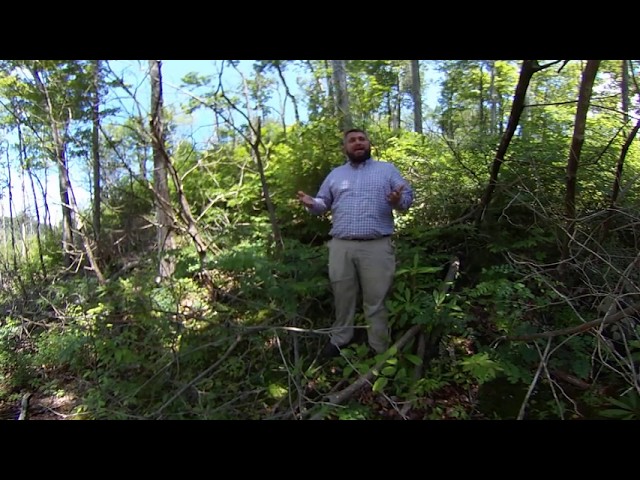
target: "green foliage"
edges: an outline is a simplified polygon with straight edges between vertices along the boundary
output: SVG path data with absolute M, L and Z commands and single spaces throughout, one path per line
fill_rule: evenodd
M 13 391 L 31 383 L 32 367 L 28 351 L 21 346 L 21 339 L 23 332 L 23 326 L 20 321 L 6 316 L 4 323 L 0 329 L 0 398 L 4 397 L 7 393 Z
M 81 371 L 86 367 L 89 362 L 88 348 L 89 344 L 89 340 L 85 328 L 81 325 L 73 325 L 64 329 L 59 325 L 55 325 L 49 329 L 44 331 L 36 337 L 34 342 L 35 352 L 29 360 L 34 365 L 39 365 L 46 369 L 55 369 L 60 366 L 65 365 L 73 371 Z
M 600 415 L 607 418 L 623 420 L 640 420 L 640 395 L 636 390 L 632 390 L 618 399 L 609 397 L 606 400 L 610 406 L 600 411 Z
M 527 282 L 522 281 L 518 270 L 510 265 L 495 265 L 489 268 L 483 269 L 479 279 L 476 285 L 466 290 L 465 295 L 472 303 L 482 306 L 490 316 L 497 330 L 501 332 L 511 332 L 532 320 L 529 313 L 538 307 L 544 307 L 556 299 L 556 294 L 551 290 L 547 289 L 540 283 L 535 283 L 535 278 Z
M 343 409 L 338 410 L 337 415 L 337 420 L 366 420 L 371 418 L 371 410 L 369 407 L 365 406 L 352 402 Z
M 478 382 L 480 385 L 494 379 L 502 369 L 500 364 L 490 358 L 488 352 L 482 352 L 466 358 L 461 361 L 463 371 L 470 373 Z

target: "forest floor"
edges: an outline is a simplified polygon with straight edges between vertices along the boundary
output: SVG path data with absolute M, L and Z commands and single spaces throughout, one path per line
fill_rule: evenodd
M 76 418 L 73 411 L 77 404 L 76 399 L 70 394 L 59 395 L 51 394 L 44 394 L 36 392 L 32 394 L 26 393 L 15 401 L 5 401 L 0 403 L 0 420 L 68 420 Z

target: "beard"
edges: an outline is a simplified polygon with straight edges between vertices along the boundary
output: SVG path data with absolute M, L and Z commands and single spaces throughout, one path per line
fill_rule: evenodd
M 370 158 L 371 154 L 371 149 L 369 148 L 364 150 L 359 150 L 355 152 L 347 152 L 346 154 L 349 159 L 352 163 L 361 163 Z

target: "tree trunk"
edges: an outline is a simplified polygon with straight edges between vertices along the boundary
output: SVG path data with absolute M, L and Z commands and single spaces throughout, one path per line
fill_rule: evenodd
M 15 229 L 14 223 L 13 202 L 13 189 L 9 188 L 9 198 L 8 202 L 9 210 L 9 215 L 11 239 L 11 247 L 13 263 L 13 268 L 15 272 L 18 272 L 17 256 L 16 252 Z M 7 152 L 7 173 L 8 185 L 11 187 L 12 185 L 12 179 L 11 170 L 8 150 Z M 9 249 L 5 248 L 5 250 L 8 256 L 8 250 Z
M 615 175 L 612 190 L 609 208 L 605 222 L 604 222 L 600 240 L 602 242 L 607 238 L 611 225 L 611 220 L 616 210 L 616 204 L 618 200 L 624 163 L 628 151 L 640 128 L 640 120 L 639 120 L 627 137 L 619 155 L 617 162 Z
M 394 132 L 398 132 L 400 129 L 401 121 L 401 104 L 400 85 L 400 81 L 399 76 L 396 72 L 395 79 L 395 88 L 391 88 L 389 95 L 391 99 L 391 103 L 392 107 L 390 112 L 391 116 L 391 130 Z
M 19 154 L 20 164 L 22 171 L 27 173 L 29 177 L 34 204 L 34 208 L 36 219 L 36 237 L 39 260 L 40 262 L 43 278 L 47 277 L 46 267 L 44 262 L 42 242 L 40 232 L 40 217 L 36 191 L 33 179 L 33 174 L 26 164 L 25 159 L 27 158 L 26 147 L 23 140 L 22 128 L 19 123 L 17 129 L 18 134 Z M 26 195 L 24 197 L 26 201 Z
M 475 220 L 476 226 L 479 226 L 489 205 L 496 187 L 500 168 L 504 160 L 508 147 L 517 127 L 524 108 L 526 93 L 532 77 L 535 73 L 551 65 L 556 62 L 541 66 L 534 60 L 524 60 L 522 64 L 520 75 L 516 88 L 513 102 L 506 130 L 502 137 L 499 145 L 492 165 L 489 182 L 486 188 L 477 211 Z
M 93 167 L 93 226 L 94 238 L 99 248 L 99 241 L 101 230 L 100 222 L 101 218 L 100 212 L 101 208 L 101 187 L 100 162 L 99 141 L 100 119 L 99 104 L 100 106 L 100 60 L 94 60 L 94 67 L 95 69 L 93 81 L 92 118 L 92 145 Z
M 627 60 L 622 60 L 621 67 L 622 72 L 621 89 L 622 102 L 623 120 L 625 125 L 629 120 L 629 114 L 628 116 L 629 108 L 629 64 Z
M 572 140 L 569 152 L 568 162 L 566 171 L 565 216 L 566 227 L 563 237 L 561 248 L 562 259 L 565 260 L 569 258 L 570 254 L 570 242 L 575 232 L 576 210 L 575 204 L 577 175 L 581 150 L 584 142 L 587 114 L 589 109 L 593 86 L 601 60 L 588 60 L 583 73 L 579 93 Z M 564 270 L 564 262 L 560 262 L 560 268 L 561 274 Z
M 63 259 L 65 267 L 71 267 L 75 254 L 73 230 L 74 224 L 69 192 L 70 188 L 69 174 L 66 157 L 66 141 L 64 137 L 64 133 L 68 125 L 68 118 L 59 122 L 54 115 L 54 108 L 47 87 L 42 80 L 39 72 L 36 68 L 32 68 L 31 72 L 45 100 L 45 111 L 47 112 L 53 140 L 54 154 L 54 159 L 58 166 L 59 187 L 62 212 L 62 237 Z M 60 122 L 62 127 L 58 127 Z
M 496 88 L 495 82 L 496 76 L 495 59 L 490 62 L 490 76 L 489 95 L 490 109 L 489 132 L 492 136 L 499 130 L 497 125 L 498 121 L 497 108 L 498 110 Z M 526 93 L 525 95 L 525 102 L 526 100 Z
M 422 99 L 421 90 L 420 69 L 418 60 L 411 60 L 410 63 L 412 86 L 411 92 L 413 101 L 414 121 L 414 131 L 422 135 L 423 131 L 422 125 L 423 123 L 422 112 Z
M 247 107 L 246 117 L 250 128 L 249 133 L 251 134 L 246 139 L 250 145 L 255 160 L 257 165 L 260 177 L 263 195 L 272 227 L 273 239 L 275 250 L 278 255 L 282 252 L 284 246 L 280 230 L 275 213 L 275 208 L 272 203 L 264 170 L 260 148 L 262 143 L 261 136 L 261 120 L 259 116 L 255 116 L 250 107 L 250 99 L 246 81 L 243 75 L 242 78 L 245 90 L 245 100 Z
M 336 116 L 338 117 L 338 125 L 341 130 L 345 131 L 353 127 L 353 122 L 350 110 L 346 71 L 346 60 L 331 60 L 332 70 L 332 78 L 333 88 L 335 95 Z
M 251 145 L 255 158 L 257 164 L 262 186 L 263 194 L 272 227 L 273 239 L 276 253 L 279 255 L 282 253 L 284 245 L 280 228 L 277 221 L 275 210 L 275 208 L 271 200 L 268 185 L 264 171 L 264 168 L 259 147 L 262 142 L 261 139 L 261 128 L 260 121 L 258 118 L 258 124 L 255 130 L 255 140 Z
M 163 279 L 171 276 L 175 269 L 175 262 L 171 253 L 167 254 L 165 252 L 174 250 L 175 246 L 173 231 L 174 225 L 172 219 L 168 212 L 171 208 L 171 203 L 168 182 L 168 168 L 165 153 L 165 139 L 162 110 L 163 106 L 161 67 L 161 62 L 157 60 L 149 60 L 151 87 L 151 117 L 150 122 L 154 163 L 154 173 L 153 178 L 156 209 L 157 233 L 157 246 L 159 262 L 159 277 Z
M 284 76 L 282 69 L 279 63 L 275 63 L 275 67 L 279 77 L 285 89 L 285 94 L 292 102 L 294 109 L 295 122 L 298 124 L 300 123 L 299 111 L 298 110 L 297 102 L 294 96 L 292 95 Z

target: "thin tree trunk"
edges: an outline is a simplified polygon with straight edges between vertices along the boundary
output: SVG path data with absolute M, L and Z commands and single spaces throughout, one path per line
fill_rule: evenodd
M 174 273 L 175 267 L 175 261 L 173 256 L 162 255 L 167 250 L 173 250 L 175 246 L 175 238 L 174 233 L 177 228 L 184 228 L 194 242 L 202 268 L 208 247 L 201 236 L 183 189 L 182 183 L 166 149 L 162 111 L 163 100 L 162 89 L 161 62 L 156 60 L 149 61 L 152 86 L 151 130 L 154 161 L 154 185 L 152 189 L 156 206 L 156 214 L 158 234 L 159 278 L 166 278 Z M 168 175 L 170 175 L 174 184 L 179 206 L 178 213 L 184 227 L 177 221 L 174 209 L 171 204 L 168 185 Z
M 278 255 L 282 253 L 284 245 L 279 225 L 278 224 L 276 216 L 275 209 L 270 197 L 268 185 L 264 171 L 264 168 L 259 147 L 261 143 L 261 126 L 259 118 L 256 130 L 256 136 L 255 141 L 251 146 L 254 153 L 259 172 L 264 197 L 272 227 L 273 237 L 275 248 Z
M 498 131 L 497 118 L 497 100 L 496 87 L 495 82 L 496 76 L 495 59 L 490 62 L 490 78 L 489 93 L 490 109 L 489 132 L 492 136 L 494 134 Z M 526 102 L 526 93 L 524 101 Z
M 483 80 L 484 76 L 483 65 L 481 61 L 478 66 L 479 67 L 478 84 L 478 123 L 480 127 L 480 131 L 483 135 L 487 133 L 487 122 L 486 118 L 484 105 L 485 101 L 485 93 Z
M 395 91 L 392 89 L 389 95 L 391 96 L 393 108 L 391 113 L 392 123 L 392 131 L 398 132 L 400 128 L 401 113 L 400 90 L 400 83 L 399 76 L 397 73 L 395 77 L 396 80 Z
M 40 232 L 40 211 L 38 205 L 37 195 L 33 178 L 33 174 L 24 162 L 27 156 L 26 151 L 26 147 L 23 140 L 22 130 L 20 124 L 18 124 L 18 130 L 19 153 L 20 163 L 22 170 L 27 172 L 30 182 L 34 205 L 34 210 L 36 218 L 36 238 L 38 250 L 38 254 L 42 272 L 44 278 L 48 277 L 43 256 L 43 250 Z
M 622 101 L 623 121 L 625 125 L 629 120 L 629 114 L 628 116 L 629 108 L 629 62 L 626 60 L 622 60 L 621 68 L 622 72 L 621 91 Z
M 100 241 L 101 225 L 101 217 L 100 213 L 101 207 L 101 189 L 100 166 L 99 136 L 100 124 L 100 114 L 99 110 L 100 102 L 100 60 L 94 60 L 94 67 L 95 69 L 93 83 L 92 122 L 92 144 L 93 166 L 93 191 L 94 195 L 93 202 L 93 224 L 94 238 L 98 246 L 98 251 L 100 251 L 99 245 Z
M 14 218 L 13 208 L 12 179 L 10 163 L 8 151 L 7 152 L 7 176 L 9 189 L 9 198 L 8 202 L 9 210 L 9 216 L 11 237 L 11 241 L 13 264 L 14 271 L 18 273 L 18 267 L 16 249 L 15 235 Z
M 296 123 L 299 124 L 300 120 L 298 109 L 297 102 L 295 98 L 291 93 L 279 63 L 276 62 L 274 65 L 281 81 L 285 89 L 285 93 L 287 97 L 291 99 L 294 109 L 294 114 Z
M 422 135 L 423 131 L 422 125 L 423 123 L 422 112 L 422 99 L 421 90 L 420 69 L 418 60 L 411 60 L 410 65 L 412 84 L 412 88 L 411 92 L 413 101 L 414 121 L 414 131 Z
M 250 127 L 250 134 L 246 139 L 250 145 L 257 165 L 261 181 L 262 191 L 272 227 L 273 239 L 275 249 L 278 255 L 283 251 L 283 242 L 280 229 L 276 218 L 275 209 L 271 200 L 268 185 L 264 171 L 264 167 L 260 150 L 260 145 L 262 144 L 261 135 L 261 122 L 260 117 L 255 117 L 252 111 L 249 107 L 250 103 L 249 92 L 245 78 L 241 75 L 244 84 L 245 96 L 245 101 L 247 105 L 247 110 L 246 117 Z
M 333 86 L 335 94 L 336 115 L 338 118 L 338 125 L 341 130 L 345 131 L 353 127 L 353 122 L 350 110 L 346 71 L 346 60 L 332 60 L 331 62 L 333 75 L 332 73 Z
M 612 190 L 608 214 L 603 226 L 602 233 L 600 237 L 601 242 L 607 238 L 611 225 L 611 220 L 615 212 L 619 194 L 624 163 L 628 151 L 640 128 L 640 119 L 628 135 L 622 148 L 617 162 L 615 175 Z
M 171 203 L 168 184 L 167 160 L 164 154 L 165 150 L 165 141 L 162 111 L 163 107 L 161 64 L 159 60 L 149 60 L 151 87 L 151 117 L 150 122 L 154 163 L 154 173 L 153 177 L 156 208 L 157 234 L 157 246 L 159 261 L 159 278 L 164 279 L 170 277 L 175 269 L 175 262 L 171 253 L 167 254 L 165 252 L 174 250 L 175 244 L 173 233 L 174 225 L 171 217 L 167 212 L 171 207 Z
M 570 242 L 575 232 L 576 210 L 575 204 L 576 194 L 577 175 L 581 151 L 584 142 L 587 114 L 589 109 L 593 86 L 601 60 L 588 60 L 583 73 L 579 93 L 573 133 L 569 154 L 566 172 L 565 211 L 565 217 L 566 227 L 562 242 L 561 249 L 562 259 L 565 260 L 569 258 L 570 254 Z M 564 262 L 560 262 L 560 268 L 561 274 L 564 270 Z
M 36 190 L 33 177 L 34 177 L 33 173 L 30 171 L 28 171 L 34 203 L 34 210 L 36 218 L 36 238 L 38 250 L 38 254 L 41 268 L 43 276 L 43 278 L 47 278 L 47 272 L 46 265 L 44 261 L 43 252 L 43 248 L 41 236 L 40 211 L 39 206 L 38 206 Z
M 31 72 L 37 84 L 40 91 L 45 99 L 45 109 L 49 119 L 54 147 L 54 159 L 58 166 L 59 185 L 62 214 L 62 237 L 63 259 L 65 267 L 70 267 L 73 263 L 75 253 L 73 231 L 74 224 L 69 192 L 70 188 L 69 174 L 66 157 L 66 142 L 63 135 L 60 130 L 57 119 L 55 118 L 53 105 L 47 87 L 42 80 L 39 72 L 36 68 L 32 68 Z M 63 122 L 63 131 L 66 131 L 67 120 Z
M 554 64 L 555 62 L 542 66 L 539 65 L 536 60 L 524 60 L 521 67 L 520 76 L 516 88 L 513 102 L 506 130 L 502 136 L 492 166 L 489 181 L 484 193 L 477 211 L 475 220 L 476 226 L 479 226 L 490 203 L 497 184 L 499 171 L 501 166 L 504 161 L 507 150 L 518 125 L 521 116 L 524 109 L 526 93 L 532 77 L 535 73 Z
M 335 113 L 336 108 L 335 101 L 334 88 L 332 78 L 332 70 L 331 66 L 330 61 L 324 59 L 324 70 L 326 86 L 326 91 L 327 93 L 325 99 L 326 99 L 325 106 L 326 110 L 330 112 Z M 311 65 L 310 61 L 308 65 Z
M 54 143 L 54 150 L 59 169 L 59 177 L 63 215 L 63 251 L 65 258 L 65 267 L 71 267 L 78 253 L 74 246 L 74 237 L 73 233 L 74 213 L 79 216 L 77 206 L 71 185 L 66 158 L 66 132 L 69 121 L 68 116 L 60 122 L 56 117 L 53 103 L 47 87 L 41 79 L 39 71 L 34 67 L 31 71 L 41 92 L 45 99 L 46 109 L 51 126 Z M 93 255 L 93 248 L 91 239 L 87 236 L 85 228 L 81 218 L 79 218 L 78 232 L 79 237 L 92 269 L 101 285 L 107 283 Z M 62 123 L 62 130 L 57 126 Z

